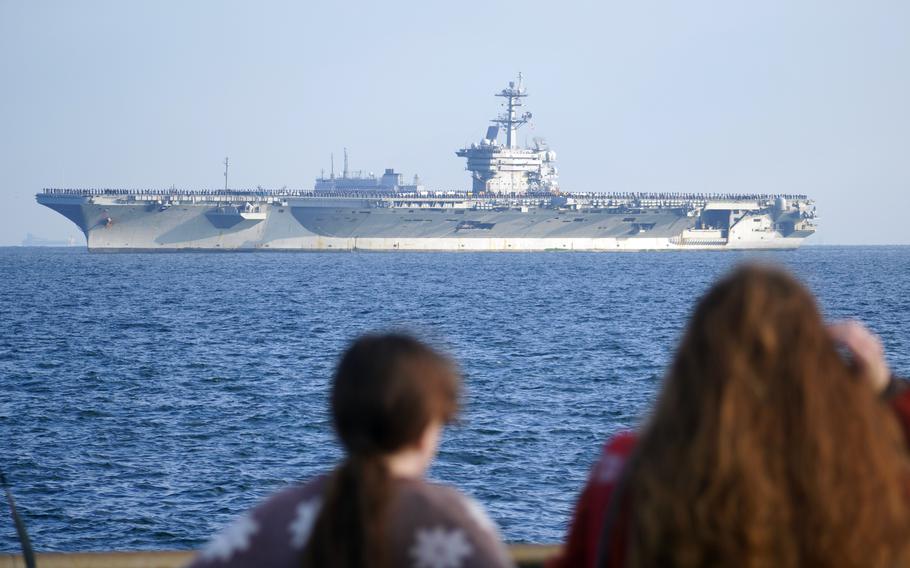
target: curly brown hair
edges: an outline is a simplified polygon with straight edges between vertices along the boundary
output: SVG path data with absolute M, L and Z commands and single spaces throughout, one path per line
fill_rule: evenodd
M 630 501 L 628 566 L 734 566 L 753 567 L 838 566 L 901 566 L 907 564 L 910 521 L 908 491 L 910 479 L 906 447 L 894 415 L 839 354 L 810 292 L 783 269 L 749 264 L 739 268 L 717 283 L 699 302 L 668 372 L 654 412 L 644 430 L 625 475 L 625 494 Z

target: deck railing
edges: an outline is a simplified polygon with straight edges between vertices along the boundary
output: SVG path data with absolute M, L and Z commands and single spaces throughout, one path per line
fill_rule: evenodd
M 194 557 L 195 551 L 133 551 L 129 552 L 112 552 L 40 553 L 36 554 L 36 565 L 42 568 L 177 568 L 185 565 Z M 547 559 L 558 553 L 559 547 L 555 545 L 538 545 L 514 544 L 509 546 L 510 553 L 517 566 L 524 568 L 542 567 Z M 20 554 L 0 554 L 0 568 L 24 568 L 25 564 Z
M 44 188 L 41 194 L 48 195 L 75 196 L 135 196 L 190 197 L 227 195 L 242 197 L 327 197 L 364 198 L 442 198 L 461 199 L 482 197 L 488 199 L 517 199 L 550 198 L 555 196 L 549 193 L 491 194 L 483 195 L 457 191 L 396 192 L 353 191 L 318 191 L 303 189 L 203 189 L 195 190 L 171 188 L 165 189 L 75 188 Z M 801 194 L 746 194 L 724 193 L 601 192 L 563 192 L 560 196 L 572 198 L 617 200 L 622 201 L 686 202 L 695 201 L 769 201 L 779 198 L 797 201 L 808 201 L 808 196 Z

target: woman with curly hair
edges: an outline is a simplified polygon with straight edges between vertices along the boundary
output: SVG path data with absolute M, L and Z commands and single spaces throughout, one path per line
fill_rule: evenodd
M 699 302 L 669 368 L 652 415 L 638 434 L 620 434 L 607 443 L 579 500 L 563 556 L 552 564 L 557 566 L 668 567 L 725 566 L 762 567 L 833 566 L 894 567 L 910 563 L 910 464 L 901 427 L 909 423 L 910 398 L 890 376 L 879 341 L 857 323 L 826 327 L 811 293 L 784 270 L 760 266 L 743 266 L 715 284 Z

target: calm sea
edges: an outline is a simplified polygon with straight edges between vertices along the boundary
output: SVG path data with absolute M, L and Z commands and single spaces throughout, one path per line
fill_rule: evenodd
M 463 423 L 447 431 L 431 477 L 456 486 L 484 502 L 509 541 L 554 542 L 562 539 L 573 503 L 602 441 L 615 431 L 634 427 L 647 410 L 693 302 L 717 276 L 747 258 L 788 265 L 816 292 L 829 318 L 858 317 L 883 336 L 894 370 L 910 375 L 910 247 L 811 247 L 794 252 L 747 255 L 731 253 L 535 254 L 88 254 L 84 250 L 0 248 L 0 466 L 7 474 L 37 550 L 182 549 L 198 546 L 216 529 L 273 491 L 330 469 L 339 456 L 327 413 L 327 384 L 338 352 L 359 332 L 394 327 L 408 328 L 454 354 L 462 366 L 467 386 Z M 18 548 L 8 514 L 0 514 L 0 552 Z

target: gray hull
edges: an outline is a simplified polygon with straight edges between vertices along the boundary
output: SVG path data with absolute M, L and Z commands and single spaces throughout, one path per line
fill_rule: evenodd
M 294 197 L 239 200 L 233 204 L 209 198 L 162 201 L 158 199 L 136 200 L 134 195 L 80 195 L 47 193 L 38 195 L 38 201 L 68 217 L 84 231 L 91 251 L 271 250 L 288 251 L 364 250 L 417 251 L 533 251 L 556 250 L 595 251 L 788 249 L 797 248 L 811 231 L 781 231 L 781 215 L 770 209 L 755 208 L 724 228 L 703 227 L 703 215 L 688 214 L 682 208 L 564 208 L 553 206 L 495 206 L 503 202 L 470 201 L 452 199 L 404 201 L 360 198 Z

